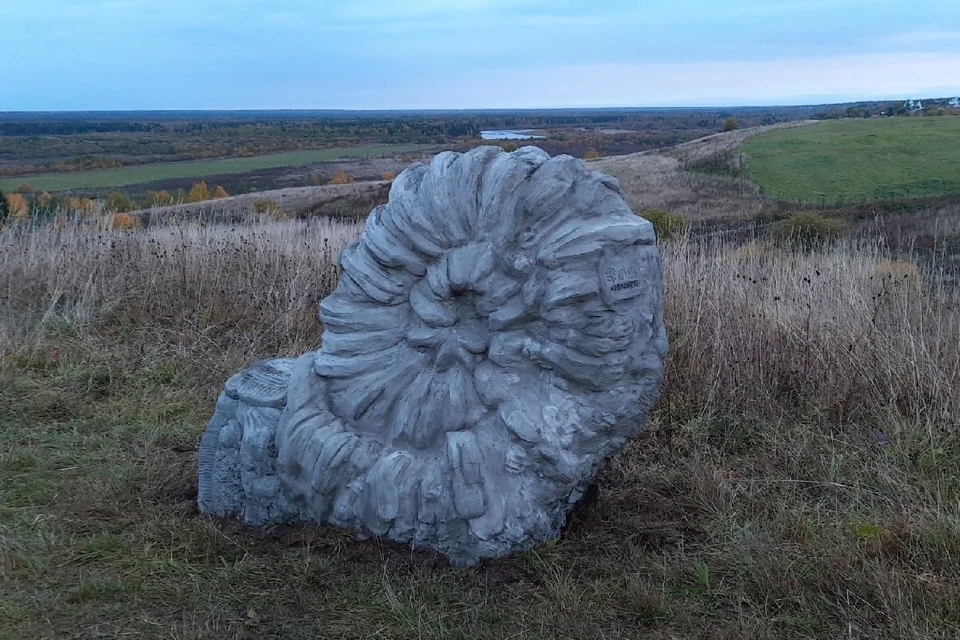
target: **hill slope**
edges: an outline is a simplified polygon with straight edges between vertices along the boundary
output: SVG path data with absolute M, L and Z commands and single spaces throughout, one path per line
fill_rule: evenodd
M 627 155 L 602 158 L 588 163 L 591 168 L 608 173 L 618 178 L 629 204 L 637 211 L 649 208 L 664 208 L 681 214 L 690 221 L 718 218 L 749 218 L 765 211 L 769 204 L 764 201 L 757 185 L 741 177 L 706 173 L 694 170 L 699 163 L 728 156 L 746 140 L 756 135 L 786 129 L 793 129 L 814 123 L 810 120 L 756 127 L 714 134 L 661 151 L 650 151 Z
M 831 205 L 854 202 L 941 195 L 960 192 L 960 117 L 926 117 L 827 121 L 808 127 L 767 132 L 745 141 L 740 149 L 746 160 L 747 175 L 764 189 L 772 197 Z

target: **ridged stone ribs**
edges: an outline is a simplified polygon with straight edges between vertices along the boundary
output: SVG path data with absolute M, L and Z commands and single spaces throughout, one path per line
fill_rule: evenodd
M 314 521 L 438 550 L 460 565 L 521 550 L 558 535 L 568 513 L 605 460 L 639 432 L 660 388 L 667 345 L 662 319 L 663 274 L 651 224 L 631 212 L 615 179 L 586 169 L 581 161 L 528 146 L 509 154 L 496 147 L 480 147 L 466 153 L 441 152 L 430 165 L 414 164 L 395 178 L 387 204 L 372 210 L 359 240 L 342 251 L 342 275 L 336 290 L 320 303 L 322 347 L 297 359 L 264 360 L 229 379 L 201 442 L 199 454 L 199 505 L 202 512 L 237 517 L 249 524 Z

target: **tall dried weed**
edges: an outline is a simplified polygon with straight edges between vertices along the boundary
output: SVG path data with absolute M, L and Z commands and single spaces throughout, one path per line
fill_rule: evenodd
M 835 423 L 881 412 L 916 418 L 955 415 L 960 388 L 960 295 L 934 267 L 895 262 L 876 245 L 842 242 L 814 252 L 756 243 L 740 246 L 724 241 L 684 239 L 662 245 L 666 285 L 665 315 L 672 343 L 662 407 L 672 410 L 772 415 L 783 411 L 826 412 Z M 281 222 L 261 215 L 240 224 L 211 226 L 184 224 L 127 231 L 89 227 L 80 218 L 63 225 L 12 227 L 0 233 L 0 351 L 31 349 L 53 330 L 85 331 L 94 329 L 189 351 L 199 359 L 217 358 L 235 349 L 246 360 L 315 348 L 320 335 L 315 304 L 337 285 L 339 251 L 359 233 L 360 225 L 320 218 Z
M 960 293 L 935 266 L 922 271 L 913 263 L 892 262 L 888 253 L 875 244 L 838 243 L 812 253 L 805 247 L 768 247 L 764 250 L 735 249 L 721 241 L 688 241 L 663 245 L 666 285 L 665 314 L 672 340 L 665 403 L 725 412 L 768 414 L 782 411 L 827 412 L 834 424 L 879 413 L 917 418 L 956 415 L 960 386 Z
M 76 218 L 61 226 L 52 225 L 11 227 L 0 233 L 0 352 L 31 349 L 53 331 L 80 334 L 92 330 L 190 349 L 199 359 L 237 348 L 250 357 L 314 348 L 319 337 L 316 303 L 335 287 L 339 275 L 337 260 L 340 250 L 359 234 L 359 226 L 319 219 L 278 222 L 265 214 L 234 225 L 177 224 L 132 231 L 92 226 Z

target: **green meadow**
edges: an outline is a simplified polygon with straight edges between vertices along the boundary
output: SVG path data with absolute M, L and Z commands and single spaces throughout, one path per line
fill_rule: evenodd
M 809 126 L 778 130 L 748 138 L 739 149 L 745 156 L 748 176 L 763 187 L 768 196 L 788 200 L 830 205 L 843 203 L 941 195 L 960 192 L 960 117 L 936 117 L 893 118 L 827 121 Z
M 181 162 L 148 164 L 112 169 L 34 174 L 0 180 L 0 190 L 11 191 L 24 182 L 38 190 L 47 191 L 92 188 L 105 188 L 164 180 L 239 173 L 273 168 L 303 165 L 342 158 L 351 158 L 401 153 L 423 149 L 426 145 L 409 144 L 405 145 L 380 145 L 312 150 L 299 150 L 258 156 L 225 158 Z

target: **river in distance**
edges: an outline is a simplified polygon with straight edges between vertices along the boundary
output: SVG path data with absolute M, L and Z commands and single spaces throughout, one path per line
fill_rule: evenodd
M 516 140 L 541 139 L 545 136 L 531 134 L 529 130 L 482 130 L 480 133 L 481 138 L 485 140 Z

